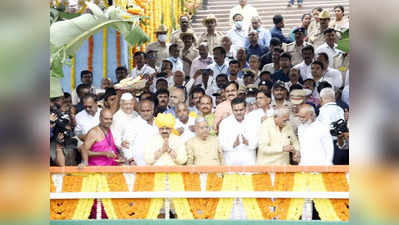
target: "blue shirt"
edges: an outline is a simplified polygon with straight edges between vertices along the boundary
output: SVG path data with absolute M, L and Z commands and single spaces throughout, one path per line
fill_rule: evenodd
M 279 28 L 275 26 L 271 29 L 270 33 L 271 31 L 271 35 L 272 39 L 274 37 L 279 38 L 281 42 L 286 43 L 290 43 L 293 41 L 286 37 L 285 37 L 283 33 L 282 32 L 281 28 Z
M 271 77 L 274 83 L 275 82 L 279 80 L 283 81 L 284 82 L 288 82 L 289 80 L 288 74 L 285 74 L 282 69 L 281 69 L 277 71 L 271 75 Z
M 249 57 L 252 55 L 257 55 L 259 58 L 260 59 L 265 53 L 269 51 L 270 50 L 266 47 L 265 47 L 262 45 L 257 44 L 256 46 L 251 46 L 251 45 L 246 48 L 248 57 L 247 60 L 249 60 Z
M 262 46 L 268 47 L 270 45 L 271 35 L 270 31 L 265 29 L 261 27 L 256 30 L 258 34 L 258 44 Z M 245 42 L 245 47 L 247 48 L 250 44 L 248 37 L 247 35 Z

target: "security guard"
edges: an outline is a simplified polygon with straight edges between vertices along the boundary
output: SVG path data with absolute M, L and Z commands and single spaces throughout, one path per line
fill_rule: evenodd
M 157 37 L 157 41 L 150 43 L 146 48 L 146 54 L 150 51 L 156 51 L 157 53 L 156 66 L 160 67 L 163 60 L 169 57 L 169 45 L 166 43 L 168 30 L 166 26 L 162 23 L 155 32 Z
M 311 34 L 309 34 L 309 39 L 311 44 L 313 45 L 314 49 L 316 49 L 325 42 L 324 32 L 329 26 L 331 16 L 328 10 L 324 10 L 320 13 L 319 17 L 320 21 L 320 25 L 319 29 L 318 29 Z
M 301 27 L 297 27 L 293 32 L 295 35 L 295 42 L 294 42 L 287 44 L 283 43 L 283 48 L 284 52 L 287 52 L 291 54 L 292 58 L 291 57 L 291 62 L 293 66 L 298 64 L 302 62 L 303 61 L 302 54 L 302 48 L 308 45 L 310 45 L 310 43 L 304 41 L 305 35 L 305 28 Z

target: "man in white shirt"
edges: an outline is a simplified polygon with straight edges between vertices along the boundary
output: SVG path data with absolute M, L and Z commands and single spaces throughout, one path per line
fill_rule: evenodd
M 145 56 L 146 56 L 144 52 L 139 52 L 141 51 L 134 53 L 134 60 L 136 64 L 136 66 L 132 71 L 130 75 L 131 77 L 135 78 L 139 75 L 146 75 L 151 76 L 155 71 L 154 69 L 146 64 L 145 63 Z
M 232 24 L 235 22 L 232 20 L 234 15 L 238 13 L 242 15 L 243 17 L 243 29 L 247 31 L 251 24 L 251 18 L 254 16 L 259 16 L 258 12 L 257 12 L 256 8 L 252 7 L 252 6 L 247 4 L 247 0 L 239 0 L 239 5 L 238 5 L 234 7 L 230 10 L 229 19 L 230 23 Z
M 172 62 L 173 67 L 172 68 L 172 72 L 179 70 L 183 71 L 183 62 L 181 58 L 179 57 L 180 53 L 180 50 L 178 45 L 176 44 L 171 44 L 169 47 L 169 56 L 167 59 Z
M 129 147 L 127 150 L 126 148 L 122 149 L 124 154 L 125 159 L 131 162 L 134 160 L 137 166 L 141 166 L 146 165 L 144 158 L 144 152 L 145 146 L 149 141 L 150 138 L 158 133 L 158 128 L 155 126 L 153 114 L 155 105 L 151 100 L 146 99 L 139 102 L 139 106 L 138 107 L 139 111 L 139 115 L 133 121 L 134 126 L 128 126 L 126 134 L 125 132 L 124 140 L 129 142 Z
M 344 110 L 336 104 L 335 93 L 333 89 L 331 88 L 323 88 L 320 92 L 321 106 L 319 110 L 319 115 L 316 119 L 328 127 L 330 127 L 331 123 L 335 122 L 340 119 L 344 119 Z
M 77 124 L 74 131 L 76 136 L 82 141 L 85 141 L 87 133 L 88 133 L 90 129 L 91 129 L 99 124 L 100 111 L 98 109 L 96 98 L 97 97 L 93 94 L 86 94 L 82 99 L 84 107 L 84 110 L 83 110 L 76 115 L 76 124 Z
M 298 133 L 300 148 L 300 160 L 299 165 L 326 165 L 324 166 L 332 165 L 334 153 L 333 141 L 328 128 L 326 125 L 315 119 L 315 113 L 314 109 L 311 105 L 305 104 L 299 109 L 298 116 L 303 124 L 298 127 Z
M 317 59 L 321 62 L 323 63 L 324 67 L 323 73 L 324 73 L 323 77 L 331 81 L 331 84 L 334 88 L 334 90 L 338 90 L 342 85 L 343 83 L 342 74 L 339 70 L 329 67 L 329 57 L 327 54 L 327 53 L 322 52 L 318 55 Z
M 246 104 L 244 99 L 240 98 L 234 98 L 231 103 L 233 114 L 226 118 L 220 123 L 219 130 L 219 141 L 223 152 L 226 165 L 239 165 L 243 166 L 248 165 L 255 165 L 256 159 L 257 135 L 256 131 L 253 127 L 251 121 L 246 118 Z
M 302 62 L 294 66 L 295 69 L 299 69 L 302 80 L 306 80 L 307 79 L 312 78 L 311 69 L 312 62 L 314 61 L 315 53 L 314 55 L 314 50 L 313 46 L 309 45 L 307 45 L 301 50 L 303 59 L 304 59 Z
M 213 79 L 215 79 L 217 75 L 221 74 L 222 73 L 227 74 L 228 70 L 228 62 L 229 61 L 225 60 L 226 54 L 226 52 L 224 48 L 220 46 L 213 48 L 214 62 L 207 67 L 207 69 L 211 69 L 212 70 L 211 74 L 213 77 Z
M 236 49 L 240 48 L 241 47 L 245 47 L 245 41 L 247 36 L 248 36 L 247 32 L 248 31 L 243 29 L 243 17 L 241 14 L 237 13 L 238 14 L 233 15 L 234 24 L 232 28 L 228 31 L 227 35 L 230 39 L 232 43 L 232 44 L 231 48 Z
M 133 122 L 134 118 L 138 115 L 137 114 L 134 110 L 137 104 L 136 100 L 131 93 L 125 93 L 121 95 L 120 104 L 120 108 L 113 116 L 113 122 L 111 128 L 111 129 L 115 143 L 115 145 L 119 148 L 123 147 L 125 148 L 129 148 L 129 142 L 122 142 L 122 138 L 126 135 L 127 129 L 127 127 L 131 126 L 135 126 Z
M 325 42 L 316 49 L 316 55 L 318 55 L 323 52 L 325 52 L 328 56 L 330 60 L 329 64 L 328 65 L 329 67 L 333 67 L 333 60 L 334 56 L 338 54 L 343 51 L 336 48 L 337 47 L 336 40 L 337 39 L 336 32 L 333 28 L 328 28 L 328 29 L 324 31 L 324 34 Z
M 270 107 L 271 99 L 271 94 L 269 90 L 266 90 L 262 91 L 258 91 L 256 95 L 256 104 L 258 108 L 247 114 L 248 119 L 250 119 L 254 121 L 253 125 L 256 125 L 257 129 L 258 131 L 263 121 L 265 120 L 269 117 L 273 116 L 273 111 L 274 111 L 272 107 Z
M 188 141 L 191 138 L 195 136 L 194 125 L 195 127 L 195 118 L 188 115 L 190 114 L 187 104 L 183 103 L 179 103 L 176 108 L 176 112 L 177 118 L 175 126 L 175 129 L 179 132 L 180 136 L 180 137 L 184 142 L 184 143 Z

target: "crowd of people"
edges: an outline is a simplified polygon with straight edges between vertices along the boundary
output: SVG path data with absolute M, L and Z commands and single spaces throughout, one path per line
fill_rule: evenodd
M 104 77 L 99 88 L 93 85 L 93 73 L 88 70 L 81 71 L 81 82 L 72 93 L 50 99 L 50 126 L 51 150 L 50 165 L 63 166 L 161 165 L 165 166 L 182 165 L 340 165 L 349 163 L 349 131 L 347 126 L 349 117 L 349 54 L 338 49 L 336 44 L 345 30 L 349 29 L 349 20 L 344 14 L 344 6 L 334 6 L 335 17 L 328 9 L 316 8 L 302 16 L 302 23 L 296 27 L 286 36 L 283 31 L 284 19 L 282 15 L 274 15 L 273 20 L 274 26 L 269 29 L 262 27 L 262 20 L 255 8 L 240 0 L 230 13 L 232 27 L 227 33 L 217 32 L 217 18 L 211 14 L 202 21 L 206 28 L 205 32 L 197 34 L 191 28 L 190 19 L 186 16 L 179 17 L 180 29 L 170 33 L 166 26 L 162 25 L 156 30 L 157 41 L 148 44 L 145 51 L 133 54 L 135 65 L 130 74 L 125 66 L 115 69 L 116 81 Z M 112 87 L 124 78 L 142 76 L 146 81 L 145 89 L 137 90 L 120 90 Z

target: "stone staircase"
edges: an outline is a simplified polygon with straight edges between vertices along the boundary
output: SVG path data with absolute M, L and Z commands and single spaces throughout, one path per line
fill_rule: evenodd
M 248 0 L 248 4 L 249 4 L 256 8 L 262 19 L 263 27 L 270 29 L 273 25 L 272 19 L 274 15 L 281 14 L 285 20 L 285 28 L 283 28 L 283 32 L 287 35 L 292 28 L 301 24 L 301 16 L 305 13 L 311 13 L 312 8 L 319 7 L 329 9 L 333 17 L 333 7 L 336 5 L 343 5 L 345 9 L 345 15 L 349 15 L 349 0 L 305 0 L 301 8 L 297 8 L 296 4 L 292 7 L 287 7 L 288 0 Z M 193 20 L 192 27 L 196 34 L 199 34 L 205 31 L 205 27 L 202 24 L 202 19 L 210 14 L 214 14 L 218 18 L 217 31 L 226 32 L 231 28 L 229 21 L 229 17 L 230 9 L 236 5 L 238 5 L 238 0 L 208 0 L 208 5 L 207 9 L 198 9 Z

